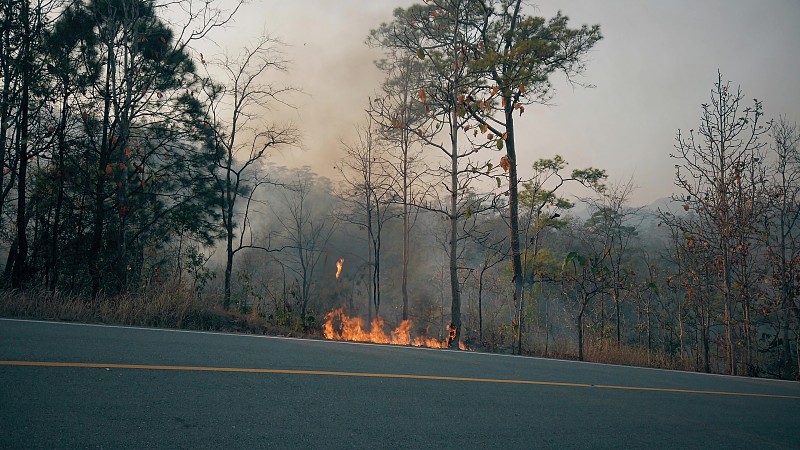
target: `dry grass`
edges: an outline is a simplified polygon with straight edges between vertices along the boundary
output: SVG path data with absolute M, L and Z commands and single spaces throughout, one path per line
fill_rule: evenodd
M 588 343 L 584 349 L 584 360 L 590 362 L 639 367 L 644 367 L 691 371 L 695 371 L 689 362 L 681 362 L 680 359 L 661 352 L 653 351 L 649 352 L 644 348 L 625 346 L 617 347 L 615 343 L 606 342 L 602 346 L 595 343 Z M 577 361 L 579 359 L 577 346 L 574 342 L 557 340 L 551 343 L 547 354 L 540 348 L 530 349 L 526 354 L 533 356 Z
M 603 346 L 590 345 L 585 348 L 585 360 L 591 362 L 641 367 L 645 367 L 680 370 L 687 370 L 680 360 L 663 353 L 653 351 L 649 352 L 645 349 L 634 347 L 622 346 L 618 347 L 610 342 Z
M 0 291 L 0 316 L 5 317 L 69 321 L 153 327 L 216 331 L 225 331 L 264 334 L 288 334 L 288 330 L 277 329 L 256 313 L 246 315 L 233 311 L 226 311 L 216 302 L 211 299 L 197 297 L 192 290 L 176 282 L 169 282 L 138 294 L 128 294 L 110 297 L 100 297 L 93 300 L 46 291 Z

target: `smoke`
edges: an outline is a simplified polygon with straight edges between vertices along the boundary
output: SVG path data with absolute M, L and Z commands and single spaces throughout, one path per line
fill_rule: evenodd
M 391 19 L 394 8 L 414 4 L 409 0 L 382 2 L 307 0 L 293 4 L 271 0 L 263 0 L 242 6 L 234 22 L 222 36 L 215 36 L 215 40 L 221 48 L 230 49 L 247 44 L 249 37 L 265 32 L 286 44 L 283 49 L 289 62 L 289 72 L 274 79 L 274 83 L 283 83 L 297 88 L 301 91 L 289 98 L 290 107 L 279 107 L 267 113 L 274 115 L 277 121 L 295 123 L 303 138 L 301 147 L 281 151 L 272 158 L 273 163 L 290 167 L 312 166 L 319 175 L 334 178 L 335 172 L 333 167 L 340 156 L 340 141 L 351 139 L 355 124 L 365 122 L 364 110 L 370 97 L 380 85 L 383 75 L 373 64 L 381 56 L 381 52 L 364 44 L 370 30 Z

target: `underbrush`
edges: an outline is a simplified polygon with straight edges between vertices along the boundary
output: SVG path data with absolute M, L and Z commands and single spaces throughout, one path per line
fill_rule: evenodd
M 112 296 L 102 296 L 92 299 L 41 290 L 13 291 L 0 291 L 0 316 L 17 318 L 67 321 L 196 330 L 237 332 L 259 334 L 284 335 L 299 334 L 270 323 L 255 310 L 248 314 L 224 309 L 214 299 L 198 297 L 194 291 L 176 282 L 168 282 L 162 285 L 150 288 L 143 292 Z
M 589 362 L 629 366 L 692 371 L 696 370 L 690 361 L 682 361 L 674 356 L 658 351 L 649 351 L 645 348 L 634 346 L 618 346 L 613 342 L 587 342 L 584 348 L 584 361 Z M 577 345 L 572 339 L 550 339 L 545 351 L 544 343 L 539 341 L 532 342 L 526 341 L 523 347 L 523 355 L 529 356 L 567 360 L 579 360 L 579 354 Z M 484 335 L 484 341 L 480 343 L 469 342 L 476 349 L 493 353 L 513 353 L 516 349 L 510 333 L 502 334 L 489 329 Z
M 600 363 L 641 367 L 680 370 L 692 370 L 684 365 L 680 360 L 664 353 L 652 351 L 643 348 L 622 346 L 619 347 L 612 343 L 606 343 L 604 346 L 592 345 L 585 347 L 585 361 Z

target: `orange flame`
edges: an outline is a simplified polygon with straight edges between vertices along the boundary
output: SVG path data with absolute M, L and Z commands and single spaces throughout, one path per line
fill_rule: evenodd
M 349 317 L 345 312 L 340 308 L 327 313 L 323 327 L 325 339 L 359 342 L 364 342 L 434 348 L 448 348 L 448 342 L 454 338 L 455 330 L 450 328 L 448 339 L 441 341 L 433 338 L 421 337 L 412 338 L 410 331 L 413 323 L 409 320 L 404 320 L 393 330 L 388 335 L 384 330 L 384 321 L 379 318 L 375 318 L 370 325 L 369 329 L 365 329 L 365 321 L 358 317 Z M 459 342 L 459 349 L 464 350 L 468 349 L 463 342 Z
M 338 280 L 340 277 L 343 266 L 345 260 L 344 258 L 340 258 L 337 262 L 336 265 L 337 269 L 336 274 L 336 279 Z

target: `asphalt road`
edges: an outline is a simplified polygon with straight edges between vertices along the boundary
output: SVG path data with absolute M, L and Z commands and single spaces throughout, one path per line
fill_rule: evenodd
M 664 371 L 552 360 L 436 350 L 239 335 L 8 320 L 0 319 L 0 448 L 230 448 L 323 449 L 454 448 L 800 448 L 800 383 Z

